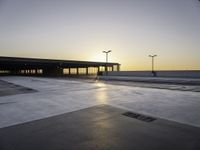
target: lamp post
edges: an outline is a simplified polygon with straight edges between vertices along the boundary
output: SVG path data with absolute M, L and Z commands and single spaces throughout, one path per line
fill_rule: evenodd
M 107 69 L 108 57 L 108 53 L 110 53 L 112 51 L 110 50 L 106 51 L 101 51 L 106 54 L 106 64 L 105 68 L 106 74 L 107 76 L 108 67 Z
M 156 72 L 154 70 L 154 58 L 158 55 L 149 55 L 150 58 L 151 56 L 152 62 L 152 70 L 153 76 L 156 76 Z

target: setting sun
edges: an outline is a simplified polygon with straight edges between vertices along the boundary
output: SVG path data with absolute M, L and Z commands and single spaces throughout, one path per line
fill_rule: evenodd
M 98 53 L 96 53 L 92 54 L 90 58 L 89 57 L 89 61 L 94 61 L 101 62 L 105 62 L 105 54 L 100 52 Z

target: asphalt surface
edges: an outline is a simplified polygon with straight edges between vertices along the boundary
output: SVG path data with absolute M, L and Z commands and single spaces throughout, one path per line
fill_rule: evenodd
M 117 108 L 106 105 L 101 105 L 81 110 L 47 118 L 0 129 L 0 150 L 5 150 L 75 150 L 149 150 L 200 150 L 200 128 L 198 128 L 170 121 L 157 118 L 153 122 L 148 122 L 122 115 L 127 111 L 122 109 Z

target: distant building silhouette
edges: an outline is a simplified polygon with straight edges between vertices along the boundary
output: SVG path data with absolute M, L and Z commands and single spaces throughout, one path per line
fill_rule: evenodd
M 107 71 L 119 71 L 120 69 L 120 64 L 118 63 L 111 63 L 99 62 L 83 61 L 67 60 L 63 60 L 43 59 L 28 58 L 10 57 L 0 57 L 0 73 L 1 75 L 5 74 L 14 75 L 40 75 L 47 76 L 68 75 L 81 75 L 100 74 L 102 70 L 103 71 L 105 71 L 108 67 Z

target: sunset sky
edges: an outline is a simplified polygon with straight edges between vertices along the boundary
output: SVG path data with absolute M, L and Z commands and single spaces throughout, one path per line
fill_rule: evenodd
M 199 0 L 0 0 L 0 56 L 30 57 L 39 58 L 64 59 L 95 61 L 105 61 L 105 55 L 102 50 L 113 50 L 109 55 L 109 61 L 114 62 L 118 62 L 122 64 L 122 70 L 151 70 L 151 58 L 147 55 L 154 54 L 158 55 L 155 59 L 155 68 L 158 70 L 200 70 L 200 4 Z

